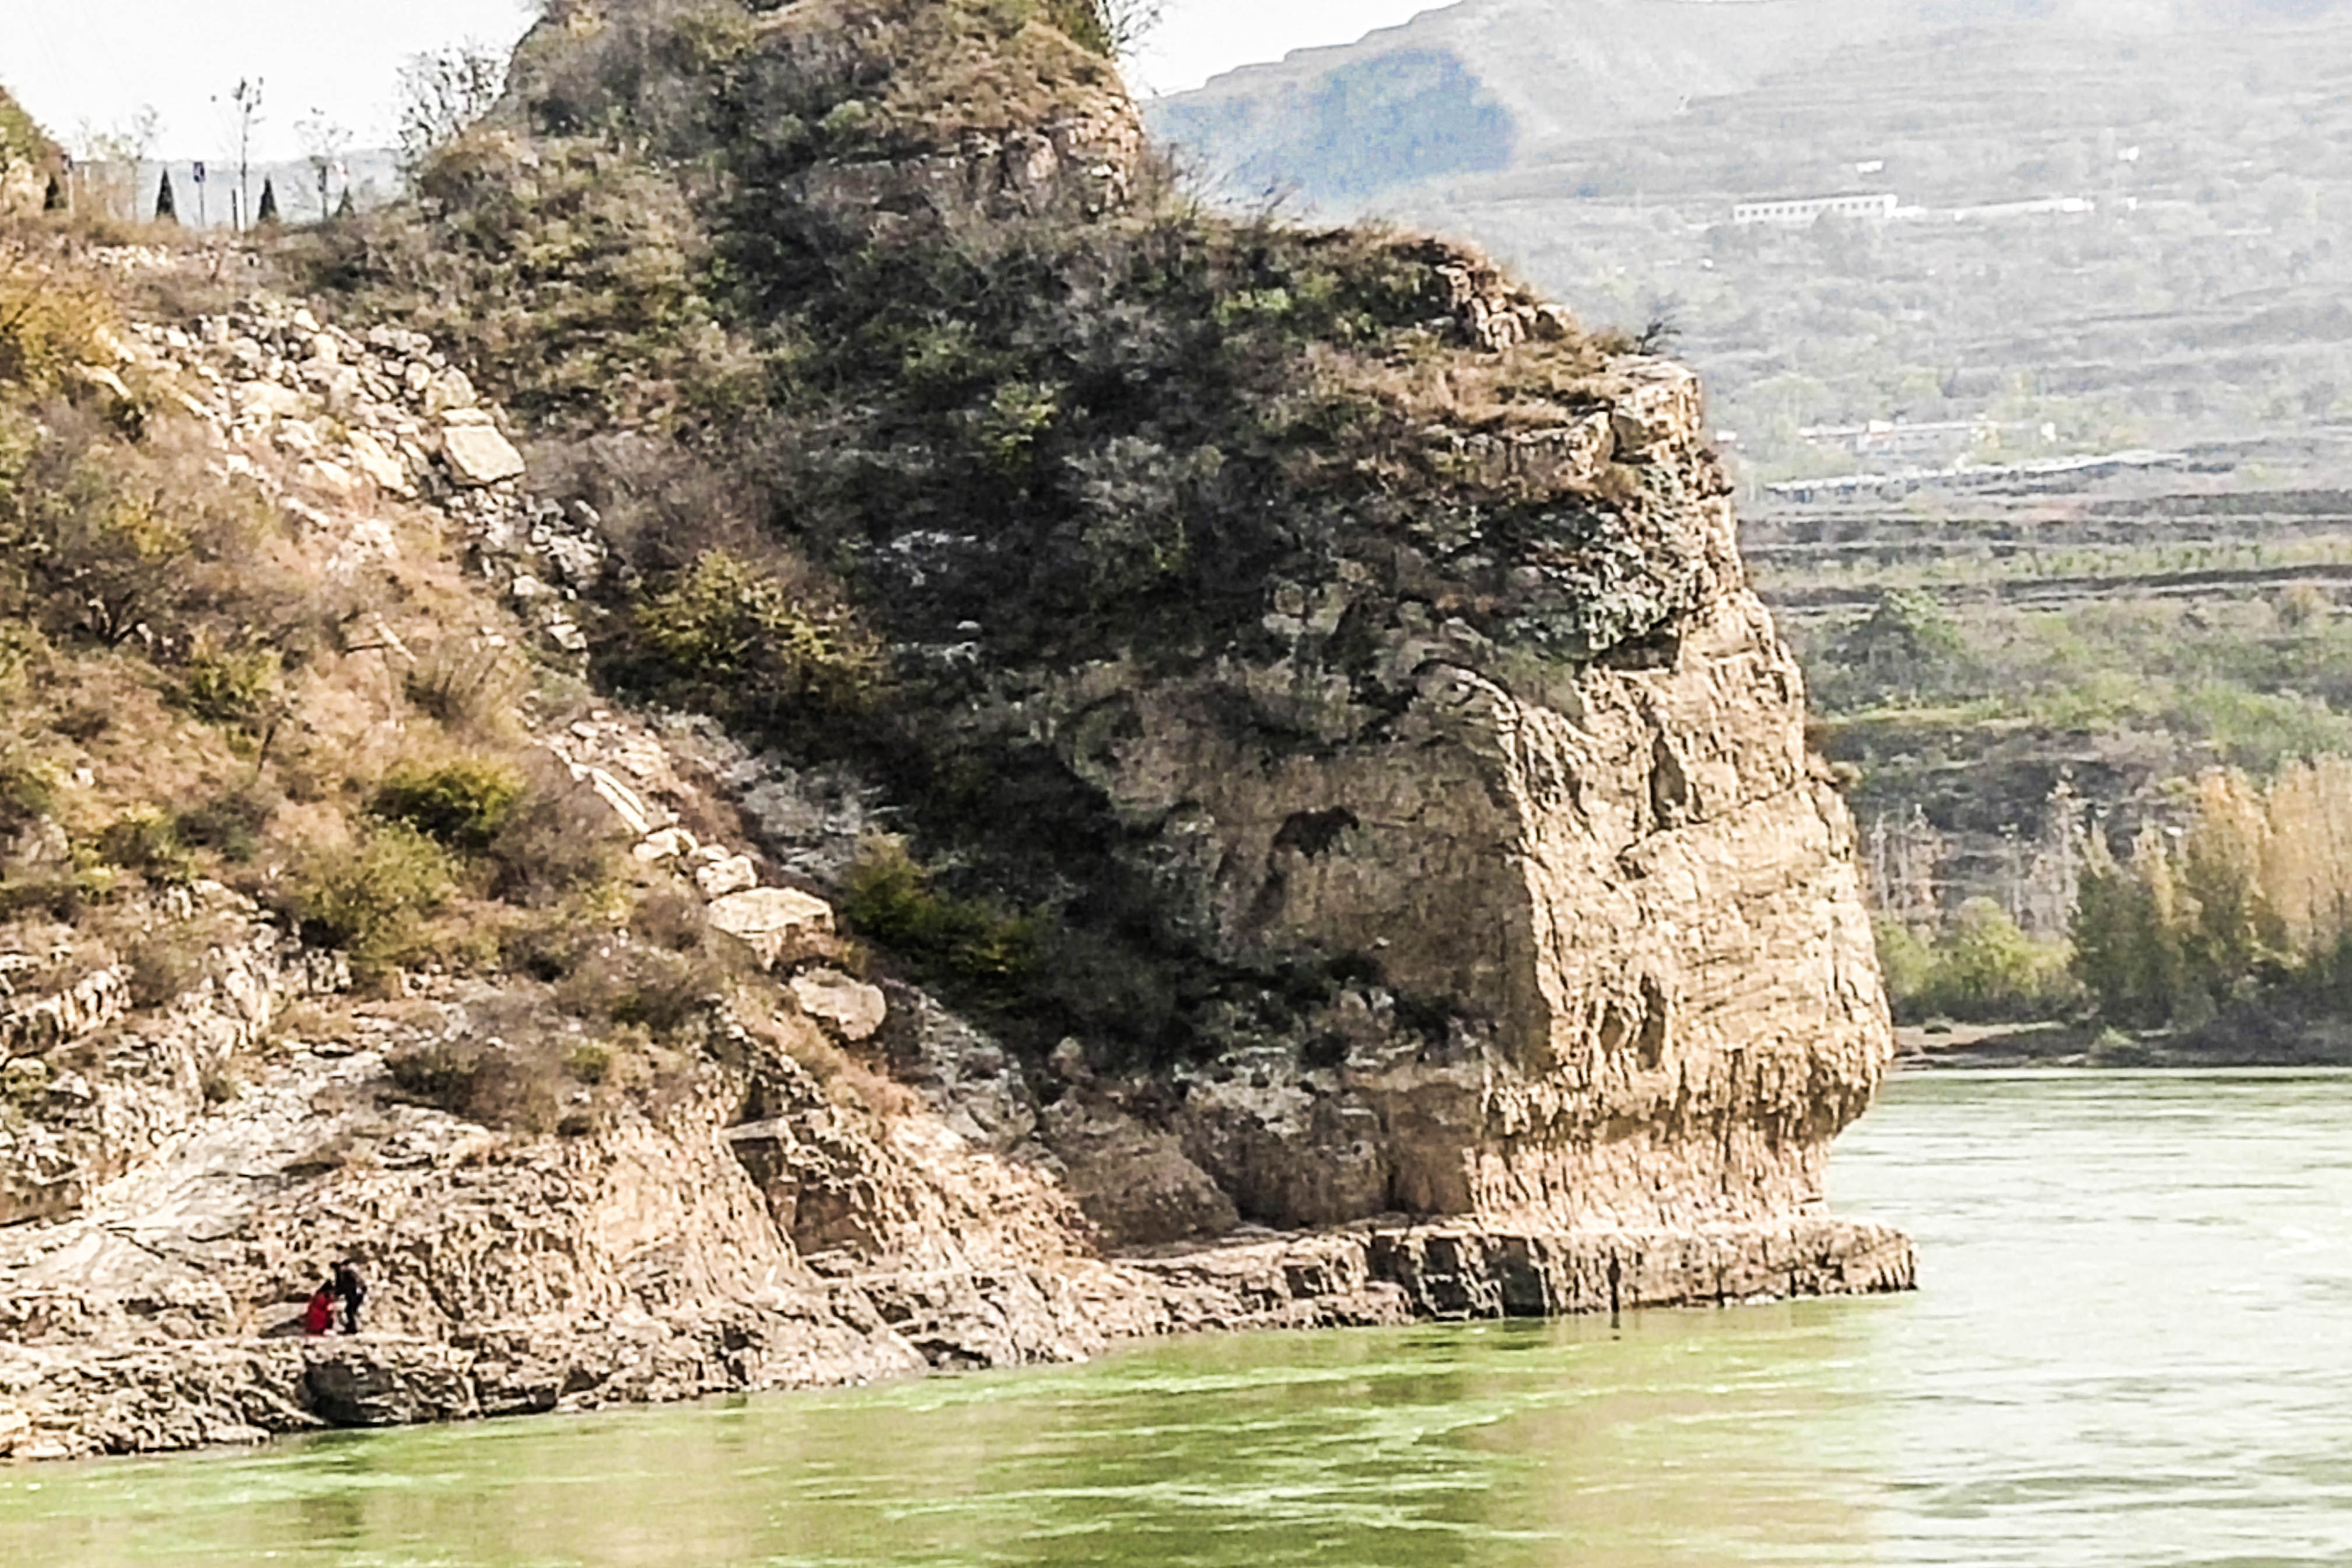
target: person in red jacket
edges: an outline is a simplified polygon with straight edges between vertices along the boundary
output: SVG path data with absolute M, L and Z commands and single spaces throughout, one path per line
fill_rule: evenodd
M 334 1283 L 331 1279 L 310 1298 L 303 1320 L 305 1336 L 320 1336 L 329 1332 L 333 1321 L 335 1296 Z

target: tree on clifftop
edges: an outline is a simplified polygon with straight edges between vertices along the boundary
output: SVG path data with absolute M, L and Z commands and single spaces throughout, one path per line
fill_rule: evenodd
M 430 155 L 491 110 L 505 88 L 507 63 L 504 58 L 477 44 L 409 57 L 398 72 L 400 100 L 397 139 L 400 166 L 412 179 Z
M 153 214 L 154 220 L 159 223 L 177 224 L 176 206 L 173 183 L 168 169 L 162 172 Z
M 1047 13 L 1053 23 L 1076 42 L 1108 56 L 1122 58 L 1131 54 L 1161 21 L 1165 0 L 1048 0 Z

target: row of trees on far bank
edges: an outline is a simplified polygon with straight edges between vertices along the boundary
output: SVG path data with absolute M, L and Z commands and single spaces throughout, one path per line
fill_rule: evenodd
M 2121 862 L 2095 842 L 2093 862 L 2082 880 L 2074 931 L 2074 966 L 2106 1019 L 2127 1026 L 2197 1026 L 2234 1003 L 2280 1003 L 2324 1012 L 2352 1011 L 2352 759 L 2330 757 L 2284 766 L 2265 787 L 2236 771 L 2215 771 L 2199 780 L 2186 821 L 2175 827 L 2144 826 Z
M 2068 941 L 2027 934 L 1997 901 L 1971 899 L 1931 938 L 1890 921 L 1880 925 L 1878 948 L 1899 1019 L 2020 1020 L 2095 1013 L 2101 1022 L 2130 1028 L 2198 1027 L 2234 1006 L 2352 1016 L 2352 757 L 2288 763 L 2264 784 L 2238 770 L 2213 770 L 2192 783 L 2179 811 L 2142 825 L 2120 853 L 2095 828 L 2087 834 Z

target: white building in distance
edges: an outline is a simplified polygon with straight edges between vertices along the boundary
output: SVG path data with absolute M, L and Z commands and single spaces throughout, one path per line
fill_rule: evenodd
M 1734 204 L 1733 219 L 1736 226 L 1766 225 L 1798 226 L 1809 225 L 1824 215 L 1874 221 L 1890 221 L 1897 215 L 1897 195 L 1887 193 L 1794 198 L 1776 198 Z

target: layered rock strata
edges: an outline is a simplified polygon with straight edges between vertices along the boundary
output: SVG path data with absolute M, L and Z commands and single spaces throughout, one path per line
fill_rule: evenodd
M 1612 400 L 1573 427 L 1486 443 L 1479 458 L 1573 503 L 1609 476 L 1640 500 L 1582 537 L 1465 528 L 1459 515 L 1415 517 L 1304 574 L 1271 581 L 1261 623 L 1223 655 L 1171 670 L 1112 660 L 1037 677 L 1017 701 L 963 710 L 960 743 L 1018 747 L 1039 740 L 1100 802 L 1132 878 L 1154 888 L 1164 931 L 1241 977 L 1310 963 L 1339 979 L 1322 999 L 1276 1024 L 1234 1023 L 1213 1060 L 1175 1069 L 1173 1099 L 1141 1079 L 1080 1084 L 1060 1121 L 1091 1214 L 1111 1232 L 1142 1242 L 1214 1231 L 1234 1215 L 1281 1226 L 1339 1224 L 1391 1212 L 1459 1218 L 1527 1233 L 1772 1222 L 1818 1211 L 1829 1142 L 1867 1105 L 1893 1047 L 1845 808 L 1804 741 L 1801 672 L 1742 576 L 1725 484 L 1704 442 L 1696 382 L 1673 365 L 1629 359 L 1612 368 Z M 1509 321 L 1508 300 L 1465 319 Z
M 595 1138 L 518 1144 L 463 1120 L 379 1095 L 385 1053 L 417 1027 L 387 1005 L 352 1038 L 290 1049 L 266 1079 L 55 1225 L 14 1228 L 0 1242 L 0 1448 L 34 1458 L 255 1441 L 273 1433 L 515 1414 L 1093 1356 L 1124 1338 L 1189 1331 L 1341 1326 L 1608 1310 L 1908 1288 L 1911 1249 L 1891 1230 L 1816 1218 L 1755 1226 L 1514 1234 L 1484 1226 L 1374 1223 L 1312 1235 L 1242 1231 L 1217 1247 L 1106 1258 L 1088 1244 L 1029 1128 L 1026 1089 L 1013 1064 L 934 1089 L 879 1129 L 844 1110 L 791 1057 L 741 1030 L 693 1102 L 664 1120 L 633 1118 Z M 301 1296 L 324 1258 L 356 1255 L 373 1281 L 364 1333 L 314 1341 L 297 1337 Z M 986 1040 L 906 996 L 899 1048 L 969 1072 Z M 465 1003 L 444 1004 L 448 1027 L 465 1027 Z

